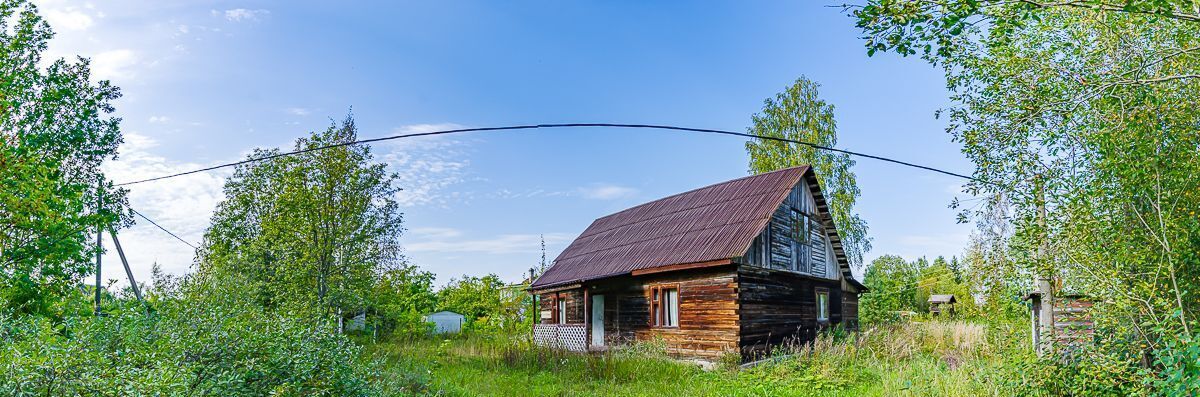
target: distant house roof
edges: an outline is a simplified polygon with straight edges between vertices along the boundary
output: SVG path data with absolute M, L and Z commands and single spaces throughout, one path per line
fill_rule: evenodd
M 445 316 L 450 315 L 448 316 L 453 316 L 464 317 L 463 315 L 452 311 L 445 310 L 426 315 L 425 317 Z
M 955 299 L 954 295 L 946 294 L 938 294 L 936 295 L 931 295 L 928 300 L 928 303 L 956 303 L 956 299 Z
M 538 289 L 627 274 L 637 270 L 736 258 L 744 254 L 752 242 L 765 227 L 772 214 L 783 202 L 793 187 L 804 179 L 813 194 L 845 279 L 856 287 L 863 288 L 851 275 L 841 242 L 833 225 L 815 176 L 809 166 L 800 166 L 736 179 L 678 194 L 643 204 L 597 219 L 557 257 L 550 268 L 533 283 L 531 288 Z

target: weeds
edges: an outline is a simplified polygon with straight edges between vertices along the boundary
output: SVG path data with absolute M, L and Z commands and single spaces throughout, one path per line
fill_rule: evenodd
M 740 357 L 734 353 L 718 359 L 721 370 L 705 371 L 693 364 L 669 359 L 661 342 L 648 341 L 615 348 L 604 354 L 581 354 L 537 347 L 524 336 L 476 335 L 448 338 L 384 343 L 368 348 L 399 371 L 428 375 L 427 392 L 454 395 L 605 395 L 626 396 L 658 394 L 695 396 L 740 396 L 935 395 L 958 396 L 1022 394 L 1022 382 L 1003 382 L 1001 377 L 1016 374 L 1006 362 L 1008 358 L 1030 359 L 1015 342 L 1018 329 L 965 322 L 930 322 L 876 326 L 857 333 L 826 333 L 810 343 L 794 343 L 775 349 L 773 359 L 749 369 L 739 369 Z

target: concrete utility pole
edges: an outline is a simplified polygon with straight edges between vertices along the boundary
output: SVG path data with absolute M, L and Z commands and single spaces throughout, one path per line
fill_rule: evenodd
M 1042 355 L 1053 350 L 1055 329 L 1054 314 L 1054 294 L 1052 280 L 1055 269 L 1049 256 L 1049 232 L 1047 226 L 1046 196 L 1043 176 L 1039 173 L 1036 177 L 1036 187 L 1038 196 L 1037 207 L 1037 219 L 1040 230 L 1037 252 L 1037 268 L 1035 274 L 1035 280 L 1040 296 L 1040 306 L 1038 310 L 1038 325 L 1039 335 L 1035 335 L 1035 340 L 1040 342 L 1037 347 L 1037 354 Z
M 143 297 L 140 291 L 140 288 L 135 280 L 121 245 L 114 231 L 110 230 L 110 234 L 123 265 L 129 281 L 135 295 L 139 301 L 143 300 Z

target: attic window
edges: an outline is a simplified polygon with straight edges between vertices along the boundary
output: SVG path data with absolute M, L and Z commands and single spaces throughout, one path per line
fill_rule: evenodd
M 679 296 L 677 287 L 665 287 L 657 286 L 651 288 L 651 296 L 650 300 L 651 318 L 652 325 L 656 327 L 679 327 Z

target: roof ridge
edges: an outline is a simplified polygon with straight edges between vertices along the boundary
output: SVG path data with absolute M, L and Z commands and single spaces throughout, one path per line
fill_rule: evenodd
M 802 165 L 800 166 L 788 167 L 764 173 L 750 175 L 722 182 L 716 183 L 675 194 L 639 204 L 601 217 L 594 220 L 584 232 L 585 233 L 595 224 L 606 218 L 610 218 L 623 213 L 652 204 L 705 189 L 728 184 L 750 178 L 762 177 L 795 169 L 810 167 L 810 165 Z M 617 228 L 634 224 L 676 213 L 681 211 L 671 212 L 651 218 L 616 225 L 600 231 L 590 234 L 582 234 L 577 238 L 581 238 Z M 718 202 L 713 204 L 717 204 L 752 196 L 753 194 L 745 194 L 745 195 L 734 197 L 728 200 Z M 763 195 L 768 193 L 759 193 L 756 195 Z

